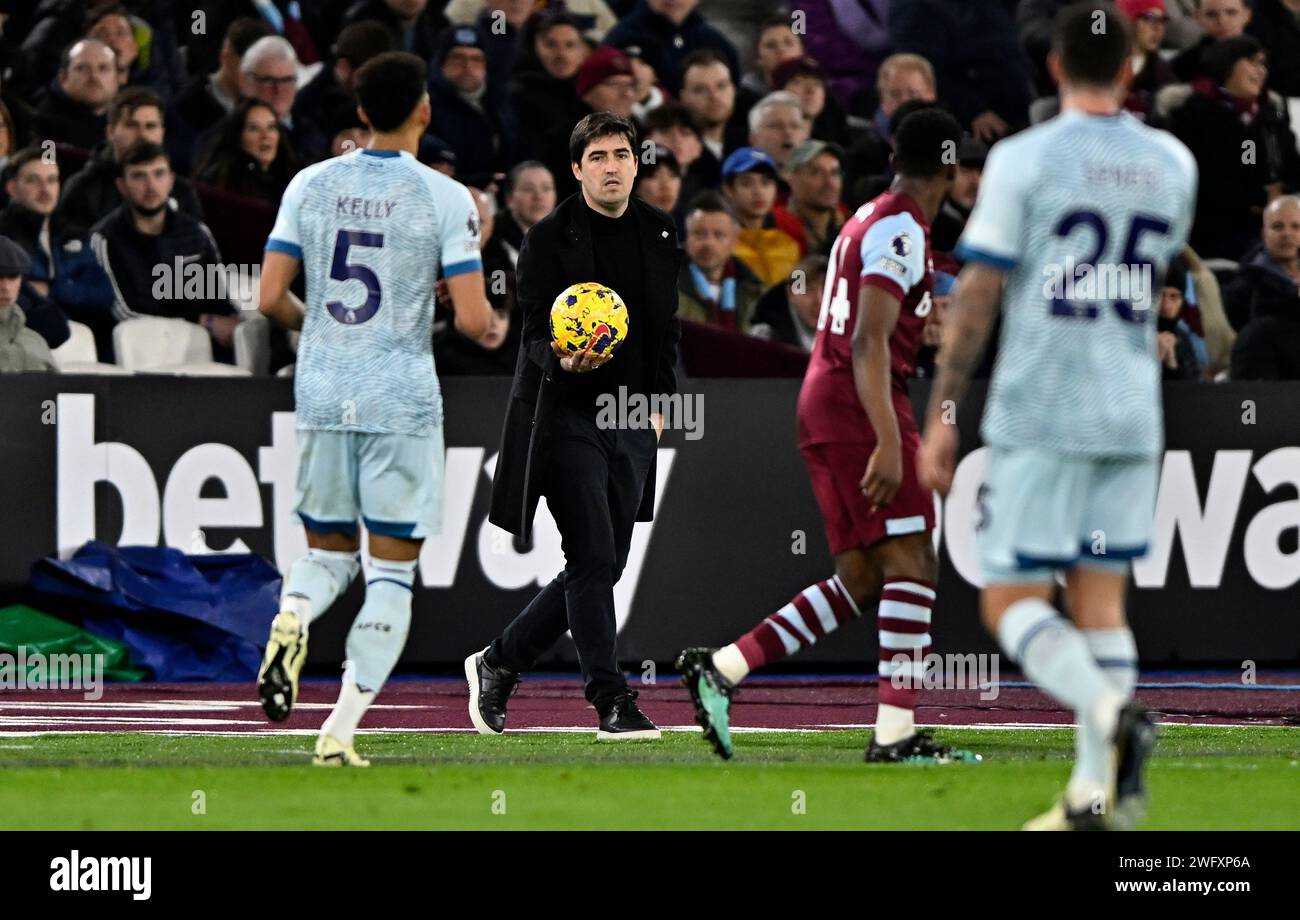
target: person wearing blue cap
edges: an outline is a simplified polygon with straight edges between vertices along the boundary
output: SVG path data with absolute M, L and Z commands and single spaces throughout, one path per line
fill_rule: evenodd
M 801 255 L 799 243 L 776 225 L 773 213 L 778 190 L 778 165 L 765 151 L 752 147 L 741 147 L 728 156 L 722 167 L 722 191 L 733 207 L 740 225 L 739 237 L 733 253 L 767 285 L 783 283 Z

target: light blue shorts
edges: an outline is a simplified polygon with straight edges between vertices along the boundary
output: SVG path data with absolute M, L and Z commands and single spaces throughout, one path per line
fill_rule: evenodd
M 1154 458 L 1100 458 L 1072 457 L 1034 450 L 1004 450 L 991 448 L 985 478 L 979 490 L 977 536 L 981 565 L 986 583 L 1039 583 L 1052 580 L 1057 571 L 1083 565 L 1126 571 L 1132 560 L 1145 555 L 1151 536 L 1160 462 Z
M 440 426 L 425 436 L 318 430 L 297 431 L 299 460 L 295 511 L 308 529 L 320 533 L 356 534 L 359 518 L 370 533 L 408 539 L 420 539 L 440 533 L 445 457 L 443 433 Z

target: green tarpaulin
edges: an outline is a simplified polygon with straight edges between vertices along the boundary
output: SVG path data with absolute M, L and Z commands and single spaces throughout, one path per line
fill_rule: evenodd
M 54 655 L 77 655 L 104 656 L 100 659 L 90 658 L 91 663 L 102 660 L 102 680 L 137 681 L 148 678 L 148 672 L 131 666 L 129 650 L 124 643 L 96 636 L 61 620 L 24 605 L 0 608 L 0 657 L 0 671 L 12 669 L 18 661 L 23 661 L 29 674 L 37 667 L 35 663 Z

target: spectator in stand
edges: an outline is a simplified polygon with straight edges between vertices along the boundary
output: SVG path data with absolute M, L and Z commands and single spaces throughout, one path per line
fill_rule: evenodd
M 200 324 L 212 339 L 215 359 L 229 363 L 233 360 L 233 333 L 239 322 L 238 311 L 229 299 L 203 285 L 200 297 L 187 297 L 183 279 L 177 276 L 181 266 L 196 265 L 209 277 L 217 273 L 210 268 L 221 265 L 220 254 L 210 231 L 202 222 L 168 207 L 174 179 L 169 157 L 164 147 L 142 140 L 126 151 L 121 160 L 122 172 L 119 188 L 125 201 L 92 229 L 91 245 L 96 258 L 109 277 L 115 294 L 114 317 L 119 321 L 146 315 L 185 319 Z M 171 285 L 159 284 L 158 265 L 171 272 Z
M 1263 207 L 1287 185 L 1292 186 L 1300 177 L 1295 137 L 1265 91 L 1269 67 L 1263 47 L 1254 37 L 1245 35 L 1218 42 L 1205 53 L 1211 76 L 1197 79 L 1190 97 L 1170 114 L 1169 127 L 1195 155 L 1200 172 L 1196 215 L 1191 235 L 1191 246 L 1203 256 L 1237 259 L 1257 240 Z
M 1123 104 L 1125 109 L 1144 119 L 1154 110 L 1155 95 L 1162 88 L 1177 81 L 1172 69 L 1160 54 L 1169 18 L 1164 0 L 1119 0 L 1118 6 L 1122 14 L 1132 22 L 1134 30 L 1133 52 L 1130 59 L 1134 76 Z
M 899 108 L 909 102 L 918 101 L 926 103 L 938 102 L 935 72 L 929 61 L 920 55 L 899 53 L 886 58 L 879 69 L 877 85 L 879 105 L 872 119 L 873 126 L 882 140 L 887 144 L 892 143 L 892 126 Z
M 631 113 L 634 120 L 640 125 L 648 114 L 668 101 L 669 97 L 661 85 L 657 74 L 649 61 L 656 59 L 654 55 L 638 44 L 629 44 L 625 46 L 617 46 L 627 54 L 636 80 L 636 90 L 635 101 Z
M 61 220 L 80 236 L 87 236 L 91 227 L 121 203 L 117 182 L 120 158 L 131 145 L 141 140 L 162 144 L 166 134 L 162 102 L 151 90 L 130 86 L 117 94 L 110 109 L 104 140 L 95 149 L 83 168 L 64 183 L 58 210 Z M 175 184 L 171 203 L 196 219 L 202 219 L 201 205 L 189 181 L 179 175 Z
M 1206 51 L 1218 42 L 1243 35 L 1252 15 L 1248 0 L 1198 0 L 1197 21 L 1203 34 L 1202 38 L 1172 59 L 1171 67 L 1179 81 L 1189 83 L 1199 78 L 1210 75 L 1204 56 Z
M 763 291 L 762 281 L 734 255 L 740 227 L 735 215 L 724 198 L 716 192 L 704 191 L 686 209 L 685 263 L 679 276 L 678 318 L 713 325 L 747 334 L 750 330 L 754 308 Z
M 1016 32 L 1019 43 L 1029 61 L 1036 97 L 1056 96 L 1057 88 L 1047 68 L 1047 57 L 1050 52 L 1057 14 L 1076 0 L 1021 0 L 1016 9 Z
M 943 338 L 943 327 L 956 279 L 951 272 L 942 270 L 936 267 L 932 272 L 931 310 L 922 328 L 921 346 L 918 350 L 915 365 L 915 376 L 921 379 L 933 379 L 936 374 L 935 360 Z
M 737 91 L 726 59 L 715 50 L 706 49 L 691 53 L 684 61 L 681 82 L 680 101 L 690 113 L 694 126 L 703 144 L 699 162 L 695 169 L 703 184 L 715 188 L 721 179 L 721 164 L 728 152 L 747 143 L 752 106 L 737 106 Z M 683 161 L 683 169 L 691 165 Z
M 392 32 L 377 21 L 363 20 L 343 27 L 333 45 L 331 61 L 322 66 L 316 76 L 299 91 L 294 106 L 323 120 L 332 114 L 336 115 L 342 106 L 357 107 L 354 79 L 357 70 L 375 56 L 395 49 L 395 40 Z
M 273 34 L 284 38 L 294 48 L 295 60 L 309 66 L 321 60 L 314 40 L 302 17 L 302 8 L 306 7 L 310 15 L 319 2 L 303 3 L 299 0 L 204 0 L 193 5 L 200 6 L 205 14 L 205 29 L 196 33 L 192 30 L 190 17 L 186 16 L 181 27 L 186 33 L 187 67 L 191 73 L 208 73 L 218 67 L 220 47 L 233 21 L 242 18 L 255 18 L 266 22 L 273 30 Z
M 644 156 L 638 170 L 634 186 L 634 195 L 671 215 L 679 226 L 679 237 L 682 231 L 679 206 L 681 202 L 682 174 L 680 166 L 671 150 L 656 143 L 648 152 L 648 159 Z
M 489 2 L 485 0 L 449 0 L 443 12 L 452 24 L 472 24 L 478 21 L 483 12 L 499 9 L 509 17 L 526 18 L 529 13 L 537 13 L 546 16 L 562 13 L 573 18 L 578 24 L 587 41 L 593 44 L 600 44 L 609 30 L 617 23 L 618 17 L 604 0 L 510 0 L 506 2 Z M 523 13 L 513 12 L 512 8 Z
M 1289 195 L 1276 198 L 1265 211 L 1261 241 L 1242 261 L 1235 277 L 1224 287 L 1223 296 L 1228 318 L 1239 333 L 1232 352 L 1231 377 L 1236 380 L 1300 379 L 1300 197 Z
M 760 98 L 780 88 L 772 84 L 772 72 L 783 62 L 804 57 L 806 53 L 803 36 L 794 31 L 792 17 L 784 14 L 776 14 L 760 22 L 755 48 L 754 68 L 744 74 L 740 83 L 741 88 Z
M 5 188 L 11 202 L 0 214 L 0 232 L 23 249 L 29 260 L 29 268 L 23 272 L 27 279 L 18 300 L 27 312 L 27 326 L 45 337 L 53 348 L 68 338 L 67 320 L 71 318 L 90 327 L 100 341 L 107 323 L 111 327 L 112 290 L 104 273 L 98 268 L 84 234 L 68 226 L 55 209 L 59 198 L 60 178 L 58 164 L 45 158 L 40 147 L 32 146 L 14 153 L 5 172 Z
M 838 146 L 819 140 L 807 140 L 791 153 L 784 167 L 784 175 L 790 187 L 790 193 L 784 206 L 778 205 L 774 210 L 775 224 L 799 243 L 801 257 L 811 252 L 828 255 L 838 233 L 848 215 L 840 200 L 843 189 L 842 161 L 844 153 Z
M 967 0 L 890 0 L 889 25 L 897 51 L 920 54 L 933 65 L 939 95 L 974 136 L 989 144 L 1027 124 L 1031 80 L 1028 63 L 1016 40 L 1016 34 L 1009 13 L 1002 4 L 987 2 L 972 3 Z
M 395 49 L 410 52 L 427 61 L 434 57 L 437 46 L 437 37 L 447 25 L 447 19 L 438 8 L 430 8 L 429 0 L 360 0 L 345 11 L 343 22 L 345 27 L 363 21 L 375 21 L 381 24 L 390 32 Z
M 1167 29 L 1165 48 L 1180 52 L 1191 46 L 1201 38 L 1202 33 L 1196 17 L 1198 0 L 1167 0 L 1167 9 L 1170 19 Z
M 371 138 L 371 131 L 358 115 L 356 105 L 346 103 L 335 109 L 328 123 L 331 138 L 330 145 L 330 156 L 338 156 L 367 146 Z
M 773 73 L 772 79 L 777 90 L 784 90 L 792 93 L 799 99 L 803 113 L 811 126 L 810 131 L 811 137 L 845 146 L 851 142 L 846 115 L 838 100 L 828 93 L 826 73 L 820 64 L 810 57 L 784 61 Z
M 23 145 L 25 137 L 24 133 L 20 131 L 18 124 L 8 106 L 0 99 L 0 172 L 4 169 L 8 162 L 10 156 Z
M 217 69 L 211 73 L 202 73 L 193 77 L 172 100 L 168 117 L 167 147 L 171 151 L 177 172 L 189 175 L 195 152 L 195 147 L 198 136 L 228 114 L 241 94 L 240 66 L 244 53 L 259 39 L 276 33 L 266 20 L 255 17 L 244 17 L 233 20 L 227 30 L 220 48 Z
M 624 46 L 634 43 L 655 57 L 647 59 L 671 95 L 680 95 L 684 60 L 694 51 L 706 48 L 717 50 L 724 59 L 733 80 L 738 79 L 740 72 L 738 56 L 735 48 L 725 36 L 706 21 L 697 9 L 698 0 L 637 0 L 637 6 L 607 33 L 605 40 L 609 45 Z
M 805 31 L 806 53 L 820 62 L 829 74 L 828 87 L 839 103 L 862 115 L 870 112 L 867 101 L 879 65 L 894 47 L 890 32 L 890 0 L 801 0 L 796 6 L 805 14 Z
M 751 147 L 742 147 L 733 152 L 723 164 L 722 191 L 735 213 L 740 229 L 734 249 L 735 255 L 751 269 L 766 286 L 785 281 L 801 255 L 799 243 L 787 233 L 776 226 L 773 212 L 778 190 L 778 166 L 772 158 L 761 150 Z
M 290 180 L 299 168 L 295 154 L 283 134 L 275 111 L 265 102 L 247 98 L 241 100 L 230 114 L 219 124 L 215 141 L 198 167 L 196 177 L 199 181 L 231 193 L 258 199 L 276 206 Z
M 14 373 L 57 370 L 49 345 L 43 337 L 28 327 L 26 315 L 18 301 L 24 275 L 29 270 L 30 260 L 22 248 L 4 236 L 0 236 L 0 373 Z
M 423 164 L 452 178 L 456 178 L 456 155 L 454 150 L 442 139 L 426 133 L 421 139 L 417 153 L 417 159 Z
M 507 175 L 504 214 L 499 215 L 495 228 L 495 235 L 505 249 L 513 269 L 517 260 L 524 236 L 533 225 L 554 210 L 557 202 L 556 187 L 553 175 L 544 164 L 536 160 L 528 160 L 515 165 Z
M 490 196 L 475 188 L 469 190 L 478 207 L 480 222 L 480 246 L 488 300 L 494 313 L 484 336 L 477 340 L 470 340 L 455 329 L 454 323 L 443 321 L 434 336 L 434 364 L 439 374 L 453 376 L 512 375 L 515 370 L 521 336 L 516 311 L 515 273 L 512 261 L 494 235 L 495 212 Z M 449 316 L 450 300 L 445 294 L 445 283 L 439 283 L 439 306 L 445 305 Z
M 523 48 L 510 86 L 511 103 L 518 119 L 521 147 L 535 154 L 541 150 L 544 141 L 557 125 L 575 123 L 582 117 L 583 109 L 575 89 L 576 74 L 591 51 L 576 18 L 566 13 L 540 14 L 526 28 Z
M 783 167 L 794 150 L 809 139 L 811 124 L 804 114 L 798 97 L 789 92 L 777 91 L 763 98 L 749 112 L 749 145 L 763 150 Z
M 1193 332 L 1182 316 L 1185 304 L 1188 276 L 1187 263 L 1180 257 L 1171 261 L 1158 296 L 1157 339 L 1157 350 L 1164 380 L 1199 380 L 1202 376 L 1205 359 L 1205 344 Z
M 172 90 L 170 76 L 164 68 L 156 66 L 143 66 L 139 47 L 128 10 L 122 4 L 113 3 L 93 9 L 87 16 L 85 36 L 102 41 L 114 50 L 119 87 L 141 87 L 150 89 L 164 99 L 170 98 Z
M 699 191 L 711 187 L 707 180 L 710 174 L 716 175 L 715 184 L 720 181 L 720 162 L 703 158 L 705 147 L 688 109 L 679 103 L 669 102 L 648 114 L 645 123 L 645 139 L 671 151 L 681 171 L 682 185 L 678 198 L 679 205 L 691 201 Z
M 493 173 L 504 172 L 516 161 L 517 131 L 504 86 L 493 86 L 488 74 L 484 37 L 479 29 L 471 26 L 452 26 L 441 35 L 429 86 L 434 117 L 427 131 L 445 140 L 456 153 L 456 169 L 470 181 L 488 181 Z
M 1253 9 L 1247 31 L 1259 39 L 1267 51 L 1272 65 L 1270 86 L 1284 97 L 1300 97 L 1300 0 L 1253 0 Z
M 64 53 L 57 76 L 48 86 L 43 99 L 34 112 L 34 132 L 42 139 L 51 139 L 89 151 L 104 138 L 107 109 L 118 89 L 118 77 L 113 49 L 99 39 L 83 39 L 68 48 Z
M 799 260 L 788 278 L 774 285 L 762 295 L 755 307 L 751 335 L 791 346 L 809 354 L 815 340 L 825 277 L 829 260 L 825 255 L 813 254 Z
M 954 250 L 976 201 L 988 150 L 987 146 L 967 134 L 958 149 L 958 166 L 956 179 L 938 214 L 931 224 L 931 248 L 938 252 L 950 252 Z
M 281 123 L 292 148 L 304 163 L 314 162 L 328 153 L 328 139 L 312 117 L 296 109 L 299 62 L 293 47 L 285 38 L 273 35 L 257 40 L 245 53 L 241 63 L 241 91 L 243 96 L 256 99 L 269 105 Z M 198 160 L 216 137 L 215 125 L 198 143 Z

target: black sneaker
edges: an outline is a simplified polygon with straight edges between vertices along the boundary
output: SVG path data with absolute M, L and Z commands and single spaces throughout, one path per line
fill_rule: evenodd
M 599 728 L 596 734 L 596 740 L 652 740 L 661 738 L 661 732 L 636 704 L 637 692 L 628 691 L 615 698 L 609 707 L 600 716 Z
M 491 668 L 484 661 L 485 649 L 464 659 L 464 670 L 469 688 L 469 700 L 468 709 L 471 721 L 480 734 L 502 735 L 505 727 L 507 701 L 519 684 L 519 674 L 505 667 Z
M 930 730 L 921 730 L 908 737 L 889 745 L 879 745 L 873 736 L 865 755 L 866 763 L 948 764 L 958 762 L 973 763 L 982 760 L 980 755 L 934 742 Z
M 1158 729 L 1149 713 L 1131 701 L 1120 710 L 1115 735 L 1115 804 L 1112 825 L 1115 829 L 1131 829 L 1141 820 L 1145 813 L 1146 794 L 1143 769 L 1153 753 Z

